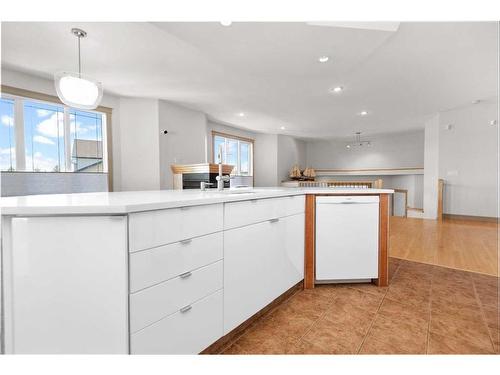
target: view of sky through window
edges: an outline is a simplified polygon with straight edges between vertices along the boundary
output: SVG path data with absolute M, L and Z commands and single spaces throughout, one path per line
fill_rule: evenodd
M 0 101 L 0 170 L 5 171 L 11 171 L 15 170 L 15 139 L 14 116 L 14 100 L 1 98 Z
M 233 175 L 251 175 L 252 144 L 248 142 L 239 139 L 221 136 L 219 135 L 214 135 L 213 139 L 214 155 L 214 162 L 219 163 L 218 153 L 219 155 L 219 148 L 222 147 L 222 163 L 235 166 L 232 172 Z
M 25 166 L 24 171 L 41 172 L 103 172 L 103 113 L 90 112 L 68 109 L 68 116 L 65 121 L 65 106 L 24 99 L 22 101 L 24 124 L 18 124 L 14 121 L 15 105 L 15 99 L 2 98 L 0 102 L 0 171 L 14 171 L 20 169 L 16 167 L 15 152 L 15 129 L 21 127 L 24 133 Z M 69 131 L 69 136 L 65 136 L 65 131 Z M 68 145 L 64 144 L 69 141 Z

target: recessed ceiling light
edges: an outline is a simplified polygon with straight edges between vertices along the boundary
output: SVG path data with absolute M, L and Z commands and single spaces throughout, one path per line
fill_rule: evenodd
M 241 112 L 237 114 L 239 115 L 237 116 L 241 117 L 245 117 L 245 113 Z
M 229 21 L 225 20 L 227 21 L 220 21 L 220 24 L 223 26 L 227 26 L 225 27 L 230 26 L 231 26 L 232 22 L 233 21 Z
M 368 115 L 368 111 L 364 110 L 360 112 L 361 117 L 362 116 L 364 116 Z
M 324 63 L 328 61 L 329 59 L 329 57 L 327 56 L 320 56 L 318 59 L 318 60 L 320 63 Z
M 286 129 L 285 126 L 281 126 L 280 128 L 281 130 L 285 130 Z
M 338 87 L 334 87 L 329 90 L 330 92 L 335 93 L 341 93 L 343 90 L 344 89 L 343 86 L 336 86 Z

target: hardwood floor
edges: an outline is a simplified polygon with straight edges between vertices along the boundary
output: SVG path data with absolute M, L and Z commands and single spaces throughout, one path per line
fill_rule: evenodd
M 300 290 L 256 322 L 223 350 L 223 354 L 477 354 L 499 353 L 499 348 L 498 278 L 494 277 L 392 258 L 389 259 L 390 287 L 377 287 L 371 284 L 343 284 L 318 286 L 314 289 Z
M 498 239 L 499 227 L 497 223 L 466 220 L 446 219 L 442 222 L 412 218 L 393 217 L 390 222 L 390 240 L 389 255 L 393 257 L 452 268 L 497 276 L 499 275 Z

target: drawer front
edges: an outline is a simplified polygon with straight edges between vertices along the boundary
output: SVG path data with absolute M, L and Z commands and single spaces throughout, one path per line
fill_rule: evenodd
M 172 315 L 153 324 L 142 330 L 131 335 L 131 354 L 197 354 L 217 340 L 222 337 L 223 327 L 223 300 L 222 289 L 193 304 L 189 310 L 184 312 L 179 311 Z
M 135 332 L 161 319 L 178 311 L 182 308 L 197 301 L 218 290 L 223 287 L 223 262 L 219 261 L 214 263 L 154 286 L 130 295 L 130 318 L 131 332 Z
M 223 222 L 223 211 L 222 204 L 195 206 L 153 211 L 134 213 L 129 215 L 129 250 L 132 252 L 163 245 L 207 234 L 217 232 L 222 230 Z
M 297 214 L 306 212 L 305 211 L 305 195 L 299 195 L 295 196 L 292 196 L 286 197 L 287 200 L 285 208 L 287 217 L 288 216 Z
M 198 237 L 188 240 L 130 254 L 130 292 L 132 293 L 144 288 L 154 285 L 172 278 L 184 273 L 212 263 L 223 258 L 223 236 L 222 232 L 217 232 L 209 235 Z
M 303 195 L 301 196 L 293 196 L 276 198 L 260 199 L 238 202 L 225 203 L 224 208 L 224 229 L 230 229 L 260 222 L 275 218 L 304 212 L 305 206 L 305 200 Z

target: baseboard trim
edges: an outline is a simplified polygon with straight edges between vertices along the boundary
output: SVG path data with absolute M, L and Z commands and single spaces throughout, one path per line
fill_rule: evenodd
M 499 222 L 499 218 L 495 217 L 479 216 L 463 215 L 449 214 L 443 214 L 443 219 L 464 220 L 476 221 L 487 222 L 497 223 Z
M 419 208 L 409 207 L 408 205 L 407 210 L 409 211 L 423 212 L 422 213 L 424 212 L 423 208 Z
M 266 306 L 230 332 L 212 344 L 199 354 L 220 354 L 242 336 L 245 331 L 248 328 L 269 312 L 284 302 L 299 290 L 303 289 L 303 280 L 293 286 Z

